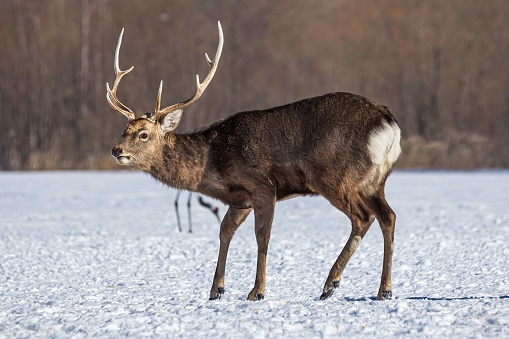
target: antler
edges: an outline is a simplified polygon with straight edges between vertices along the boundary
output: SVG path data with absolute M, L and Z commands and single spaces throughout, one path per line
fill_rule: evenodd
M 200 83 L 199 76 L 200 75 L 196 75 L 196 84 L 197 88 L 194 96 L 182 102 L 160 109 L 161 98 L 162 94 L 163 81 L 161 80 L 157 98 L 157 102 L 155 110 L 155 114 L 153 118 L 154 121 L 160 116 L 168 113 L 176 109 L 181 108 L 188 106 L 192 104 L 199 99 L 205 90 L 215 74 L 222 51 L 223 45 L 223 33 L 221 25 L 218 20 L 218 24 L 219 40 L 218 47 L 213 61 L 210 60 L 209 56 L 205 52 L 205 57 L 211 68 L 208 74 L 202 83 Z
M 107 92 L 106 98 L 111 107 L 125 116 L 130 120 L 135 120 L 135 115 L 133 111 L 119 101 L 116 94 L 117 89 L 120 81 L 123 76 L 133 70 L 134 66 L 124 71 L 120 70 L 119 65 L 119 52 L 122 40 L 124 29 L 122 29 L 119 38 L 115 53 L 114 66 L 116 77 L 112 89 L 110 89 L 109 84 L 106 84 Z

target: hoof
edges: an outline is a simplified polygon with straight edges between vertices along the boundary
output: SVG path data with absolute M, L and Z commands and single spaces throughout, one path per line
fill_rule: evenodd
M 327 290 L 324 290 L 319 299 L 322 300 L 323 300 L 327 299 L 333 295 L 334 291 L 334 290 L 335 289 L 331 288 Z
M 328 288 L 329 289 L 324 289 L 322 295 L 320 296 L 320 300 L 324 300 L 327 299 L 333 295 L 335 289 L 339 287 L 340 281 L 333 281 L 332 283 L 332 287 Z
M 264 299 L 264 294 L 260 293 L 257 293 L 257 294 L 253 296 L 249 295 L 247 299 L 247 300 L 254 301 L 259 301 Z
M 263 300 L 264 298 L 264 294 L 258 293 L 257 295 L 256 293 L 255 300 L 258 301 Z
M 386 290 L 384 291 L 380 291 L 377 297 L 377 300 L 382 300 L 391 299 L 392 297 L 392 291 L 390 290 Z
M 214 294 L 211 293 L 209 300 L 217 300 L 221 299 L 221 297 L 224 293 L 225 292 L 224 287 L 218 287 L 216 293 Z

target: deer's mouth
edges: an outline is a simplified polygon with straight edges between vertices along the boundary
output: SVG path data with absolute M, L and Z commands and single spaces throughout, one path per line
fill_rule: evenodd
M 116 156 L 116 160 L 119 165 L 127 165 L 129 164 L 131 160 L 131 156 L 127 155 L 122 155 L 117 157 Z

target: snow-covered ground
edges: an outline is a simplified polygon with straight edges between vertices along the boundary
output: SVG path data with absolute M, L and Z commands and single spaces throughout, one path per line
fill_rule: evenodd
M 0 337 L 142 337 L 146 336 L 183 337 L 322 337 L 342 335 L 353 337 L 509 337 L 509 172 L 396 172 L 388 180 L 386 197 L 398 215 L 393 275 L 393 300 L 374 301 L 380 278 L 383 248 L 381 231 L 375 222 L 345 270 L 340 287 L 330 300 L 318 301 L 330 267 L 347 239 L 350 230 L 349 221 L 322 198 L 297 198 L 277 204 L 268 258 L 265 301 L 251 302 L 244 300 L 254 283 L 256 251 L 252 217 L 239 229 L 231 244 L 227 266 L 226 293 L 221 301 L 208 301 L 218 250 L 218 224 L 212 214 L 193 201 L 194 233 L 177 232 L 173 202 L 176 191 L 164 187 L 146 175 L 133 172 L 86 172 L 0 173 Z M 186 193 L 181 197 L 181 216 L 187 228 Z M 227 207 L 220 205 L 222 215 Z

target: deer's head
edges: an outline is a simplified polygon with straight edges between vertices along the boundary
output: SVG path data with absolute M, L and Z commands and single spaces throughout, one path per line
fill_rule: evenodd
M 121 31 L 115 53 L 114 66 L 116 77 L 112 88 L 106 83 L 107 91 L 106 98 L 111 107 L 128 118 L 129 122 L 122 135 L 120 141 L 112 150 L 113 157 L 115 157 L 118 164 L 143 169 L 144 165 L 150 164 L 150 159 L 157 154 L 162 148 L 167 139 L 167 134 L 172 132 L 178 125 L 182 116 L 183 108 L 190 105 L 199 99 L 212 79 L 217 68 L 221 54 L 223 45 L 223 32 L 220 24 L 218 21 L 219 41 L 217 51 L 212 62 L 206 53 L 205 56 L 211 68 L 208 74 L 201 84 L 198 75 L 196 75 L 196 82 L 197 88 L 194 96 L 182 102 L 160 109 L 163 82 L 161 81 L 158 93 L 155 111 L 152 115 L 150 112 L 137 119 L 133 111 L 119 101 L 116 94 L 119 82 L 124 75 L 132 71 L 133 67 L 123 71 L 119 67 L 119 53 L 124 29 Z

